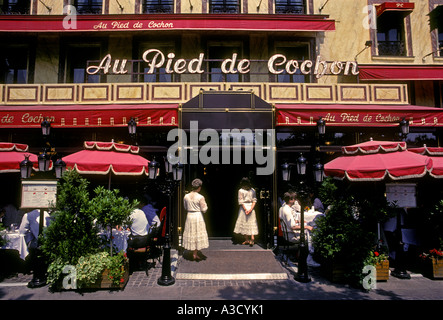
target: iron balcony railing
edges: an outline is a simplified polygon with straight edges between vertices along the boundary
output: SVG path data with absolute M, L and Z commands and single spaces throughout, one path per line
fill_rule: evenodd
M 164 13 L 168 14 L 170 13 L 174 13 L 174 1 L 172 0 L 148 0 L 143 2 L 143 13 L 147 14 L 147 13 L 151 14 Z
M 284 0 L 276 0 L 275 3 L 275 13 L 278 14 L 304 14 L 306 13 L 305 8 L 304 1 Z
M 389 56 L 406 56 L 406 49 L 405 42 L 403 41 L 378 41 L 378 55 Z
M 220 0 L 212 0 L 211 2 L 210 0 L 209 13 L 226 14 L 233 14 L 240 13 L 240 5 L 238 1 Z
M 439 54 L 441 58 L 442 56 L 443 58 L 443 40 L 440 40 L 439 43 L 439 47 L 440 51 L 439 52 L 441 53 Z
M 78 4 L 76 5 L 76 9 L 78 14 L 101 14 L 102 12 L 102 5 L 101 3 L 99 4 Z
M 30 2 L 28 1 L 27 3 L 8 1 L 3 1 L 3 3 L 0 7 L 0 13 L 3 14 L 30 14 Z

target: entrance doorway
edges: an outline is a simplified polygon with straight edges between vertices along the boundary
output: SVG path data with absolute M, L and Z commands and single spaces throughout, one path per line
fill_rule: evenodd
M 231 238 L 235 241 L 236 239 L 233 232 L 238 215 L 238 193 L 240 182 L 243 177 L 248 177 L 251 181 L 253 188 L 255 189 L 258 201 L 255 208 L 259 230 L 259 234 L 255 241 L 260 243 L 260 239 L 265 239 L 264 234 L 266 231 L 267 214 L 263 208 L 264 203 L 260 198 L 260 194 L 262 190 L 272 190 L 272 176 L 256 176 L 256 165 L 236 164 L 219 164 L 215 165 L 197 165 L 194 177 L 199 177 L 203 182 L 202 195 L 204 195 L 209 208 L 207 212 L 204 216 L 207 228 L 208 234 L 210 238 Z

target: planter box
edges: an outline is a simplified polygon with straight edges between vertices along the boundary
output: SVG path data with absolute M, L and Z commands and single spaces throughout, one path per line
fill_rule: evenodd
M 344 263 L 336 262 L 329 262 L 327 263 L 322 265 L 323 272 L 326 278 L 330 281 L 334 283 L 341 283 L 345 282 L 345 274 L 346 266 Z
M 114 285 L 108 276 L 109 272 L 108 270 L 104 270 L 101 276 L 96 282 L 83 287 L 85 289 L 124 289 L 129 279 L 129 264 L 125 264 L 124 269 L 125 267 L 125 272 L 123 276 L 124 281 L 120 283 L 118 284 L 120 285 Z
M 389 278 L 389 260 L 385 260 L 380 263 L 377 263 L 376 266 L 376 281 L 387 281 Z
M 432 258 L 432 278 L 435 279 L 443 279 L 443 259 L 438 259 Z

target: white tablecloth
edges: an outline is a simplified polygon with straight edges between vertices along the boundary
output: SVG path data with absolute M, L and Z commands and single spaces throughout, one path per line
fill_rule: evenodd
M 117 250 L 117 252 L 124 251 L 126 251 L 128 246 L 127 241 L 130 234 L 130 231 L 126 230 L 119 230 L 113 229 L 112 232 L 112 237 L 113 237 L 112 241 L 114 246 Z M 100 236 L 108 240 L 108 234 L 110 233 L 104 232 L 100 232 Z
M 25 260 L 26 257 L 29 253 L 27 245 L 25 239 L 25 235 L 18 232 L 3 232 L 2 231 L 1 236 L 6 239 L 7 242 L 6 245 L 1 247 L 1 249 L 8 249 L 17 250 L 19 253 L 21 259 Z

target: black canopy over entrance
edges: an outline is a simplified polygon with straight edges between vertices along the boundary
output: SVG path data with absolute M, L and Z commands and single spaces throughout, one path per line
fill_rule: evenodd
M 190 121 L 198 121 L 200 129 L 212 128 L 217 130 L 238 128 L 239 129 L 269 129 L 273 128 L 273 119 L 272 106 L 268 103 L 257 96 L 251 91 L 205 91 L 201 90 L 200 94 L 183 104 L 182 111 L 181 128 L 186 130 L 190 128 Z

